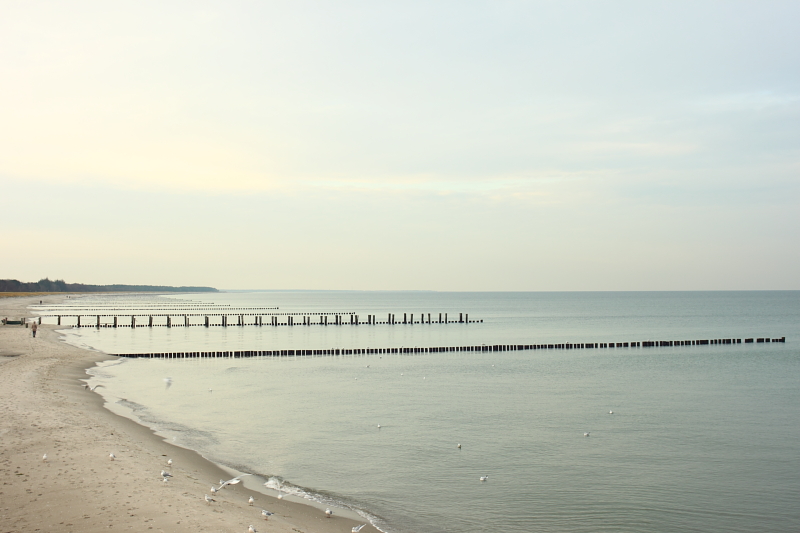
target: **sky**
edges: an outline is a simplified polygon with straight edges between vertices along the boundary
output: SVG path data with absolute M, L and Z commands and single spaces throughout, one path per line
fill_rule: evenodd
M 395 2 L 97 1 L 56 2 L 0 0 L 0 277 L 32 282 L 44 277 L 93 284 L 207 285 L 223 289 L 316 289 L 480 291 L 733 290 L 800 289 L 800 2 L 740 1 L 451 1 Z

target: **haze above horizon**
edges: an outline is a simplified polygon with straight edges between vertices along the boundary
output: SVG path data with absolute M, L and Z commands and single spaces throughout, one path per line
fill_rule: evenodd
M 800 208 L 800 34 L 795 28 L 800 12 L 797 2 L 407 2 L 402 4 L 298 2 L 112 2 L 49 3 L 35 1 L 0 4 L 0 195 L 1 278 L 32 280 L 49 276 L 99 284 L 198 285 L 230 288 L 483 291 L 800 289 Z

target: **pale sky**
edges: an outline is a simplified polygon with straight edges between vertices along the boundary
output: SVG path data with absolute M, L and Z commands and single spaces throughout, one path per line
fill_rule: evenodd
M 0 0 L 0 277 L 34 281 L 46 276 L 84 283 L 203 285 L 234 289 L 620 290 L 800 289 L 800 2 L 567 2 L 441 1 L 411 2 L 122 2 L 52 2 Z

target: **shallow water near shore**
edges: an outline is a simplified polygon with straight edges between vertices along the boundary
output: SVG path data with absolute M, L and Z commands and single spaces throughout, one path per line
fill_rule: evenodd
M 800 529 L 800 413 L 800 348 L 800 292 L 649 293 L 469 293 L 263 292 L 190 295 L 153 301 L 193 300 L 243 306 L 279 306 L 282 311 L 353 311 L 361 314 L 414 313 L 464 312 L 484 323 L 415 325 L 97 329 L 69 330 L 68 341 L 112 353 L 353 347 L 444 346 L 509 343 L 596 342 L 787 336 L 786 343 L 582 350 L 190 360 L 126 359 L 105 363 L 93 370 L 93 382 L 104 383 L 104 395 L 175 443 L 194 449 L 219 463 L 265 476 L 288 492 L 305 492 L 330 504 L 360 509 L 385 531 L 430 533 L 449 531 L 783 531 Z M 72 303 L 122 305 L 118 297 L 90 297 Z

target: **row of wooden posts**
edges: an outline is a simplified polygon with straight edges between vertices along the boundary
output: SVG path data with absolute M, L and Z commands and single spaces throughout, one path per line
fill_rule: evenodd
M 165 358 L 170 359 L 199 358 L 226 358 L 298 356 L 385 354 L 441 353 L 448 352 L 490 352 L 528 350 L 561 349 L 641 348 L 648 347 L 685 346 L 727 344 L 741 344 L 743 339 L 711 339 L 709 340 L 660 341 L 645 341 L 606 343 L 573 343 L 551 344 L 505 345 L 455 346 L 447 347 L 417 347 L 346 349 L 342 348 L 328 349 L 312 349 L 308 350 L 296 349 L 269 350 L 227 351 L 207 351 L 156 353 L 114 354 L 121 357 L 136 358 Z M 785 342 L 785 337 L 779 338 L 745 338 L 744 343 Z
M 237 326 L 253 325 L 258 326 L 268 325 L 273 326 L 320 325 L 341 325 L 418 324 L 482 323 L 484 320 L 469 320 L 469 313 L 459 313 L 458 320 L 449 320 L 448 313 L 438 313 L 438 320 L 430 313 L 420 313 L 419 319 L 415 320 L 415 313 L 403 313 L 403 317 L 400 321 L 395 314 L 389 313 L 385 321 L 379 321 L 376 315 L 366 315 L 366 321 L 361 320 L 360 315 L 354 314 L 340 314 L 324 313 L 312 315 L 288 313 L 284 315 L 268 315 L 270 322 L 264 322 L 264 315 L 256 314 L 237 314 Z M 77 317 L 76 327 L 109 327 L 113 328 L 122 327 L 179 327 L 202 326 L 206 327 L 217 326 L 228 327 L 228 315 L 185 315 L 178 315 L 183 319 L 183 323 L 172 321 L 173 315 L 147 315 L 147 323 L 137 324 L 137 315 L 130 315 L 130 324 L 122 324 L 117 315 L 87 315 L 96 317 L 95 324 L 81 322 L 82 315 L 56 315 L 58 325 L 62 325 L 62 317 Z M 204 323 L 191 323 L 189 316 L 204 316 Z M 166 317 L 166 324 L 154 324 L 154 317 Z M 221 322 L 213 325 L 210 321 L 211 316 L 221 316 Z M 113 323 L 101 323 L 101 317 L 113 316 Z M 247 323 L 245 316 L 253 316 L 253 323 Z M 302 322 L 294 320 L 302 317 Z M 332 320 L 328 321 L 329 315 Z M 318 315 L 318 321 L 315 320 Z

